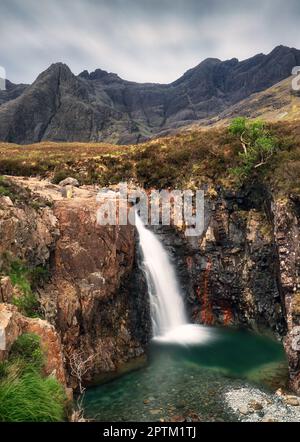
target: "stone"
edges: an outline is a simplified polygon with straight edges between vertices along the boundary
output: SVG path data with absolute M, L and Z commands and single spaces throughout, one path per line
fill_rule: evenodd
M 66 185 L 62 187 L 61 188 L 61 194 L 63 198 L 71 199 L 74 195 L 74 190 L 72 185 Z
M 40 337 L 41 347 L 45 356 L 44 370 L 46 375 L 54 375 L 56 378 L 62 385 L 66 386 L 66 378 L 64 366 L 64 357 L 60 337 L 53 325 L 46 321 L 38 318 L 21 318 L 22 328 L 22 333 L 32 333 L 37 335 Z
M 251 400 L 250 402 L 249 400 L 248 407 L 251 409 L 255 411 L 259 411 L 263 409 L 263 405 L 259 402 L 254 400 Z
M 0 199 L 0 205 L 3 205 L 9 207 L 13 207 L 14 205 L 10 197 L 8 196 L 1 196 Z
M 273 418 L 271 418 L 267 416 L 266 416 L 262 418 L 261 422 L 269 423 L 276 422 L 277 422 L 277 420 Z
M 247 406 L 242 406 L 240 407 L 239 407 L 238 411 L 243 415 L 248 415 L 250 412 Z
M 79 183 L 77 179 L 70 177 L 67 178 L 59 182 L 59 186 L 63 187 L 68 186 L 70 186 L 79 187 Z
M 0 277 L 0 302 L 6 303 L 10 303 L 12 301 L 14 294 L 14 288 L 12 284 L 11 280 L 9 276 L 2 276 L 4 277 Z
M 186 406 L 186 402 L 184 401 L 178 401 L 180 402 L 176 403 L 176 408 L 178 409 L 182 409 Z
M 185 417 L 180 415 L 174 415 L 176 416 L 171 416 L 170 418 L 170 422 L 183 422 L 185 421 Z
M 19 337 L 22 332 L 22 326 L 19 320 L 20 316 L 16 307 L 11 305 L 6 304 L 2 303 L 4 304 L 0 304 L 0 361 L 5 360 L 15 340 Z
M 288 405 L 295 406 L 299 406 L 300 404 L 300 399 L 298 397 L 294 396 L 285 396 L 284 398 L 284 402 Z
M 162 411 L 159 409 L 150 409 L 149 412 L 151 415 L 156 415 L 161 414 Z

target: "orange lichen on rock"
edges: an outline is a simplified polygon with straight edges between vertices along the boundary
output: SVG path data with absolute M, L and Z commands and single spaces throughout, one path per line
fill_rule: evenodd
M 223 325 L 227 326 L 233 323 L 233 315 L 232 311 L 229 307 L 225 307 L 223 310 Z
M 210 273 L 212 266 L 210 259 L 207 262 L 204 274 L 204 280 L 203 299 L 201 313 L 201 322 L 206 325 L 212 325 L 214 321 L 213 310 L 212 312 L 212 307 L 209 295 L 209 281 Z

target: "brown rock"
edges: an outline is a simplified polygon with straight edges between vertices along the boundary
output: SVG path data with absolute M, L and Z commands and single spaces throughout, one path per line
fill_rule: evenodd
M 63 187 L 66 186 L 72 186 L 79 187 L 79 183 L 77 179 L 70 177 L 67 178 L 59 182 L 59 186 Z
M 9 276 L 2 276 L 4 277 L 0 277 L 0 302 L 6 303 L 10 303 L 12 301 L 14 294 L 14 289 Z
M 169 420 L 171 422 L 183 422 L 185 421 L 185 417 L 180 415 L 174 415 L 176 416 L 171 416 Z
M 20 315 L 18 312 L 17 308 L 11 305 L 4 304 L 0 304 L 0 361 L 2 361 L 7 357 L 12 345 L 15 341 L 22 333 L 22 325 L 20 321 Z
M 94 377 L 115 370 L 125 364 L 131 359 L 141 355 L 143 351 L 140 341 L 136 338 L 137 332 L 133 322 L 129 303 L 134 309 L 137 316 L 137 308 L 131 304 L 137 301 L 130 292 L 123 291 L 131 276 L 135 257 L 135 230 L 133 226 L 97 226 L 97 205 L 95 194 L 93 198 L 76 198 L 55 202 L 54 214 L 58 221 L 60 235 L 53 254 L 51 282 L 41 292 L 41 299 L 46 315 L 60 331 L 66 359 L 75 351 L 79 351 L 87 358 L 93 355 L 93 363 L 85 376 L 84 382 L 90 382 Z
M 300 399 L 298 397 L 294 396 L 288 396 L 284 397 L 284 402 L 288 405 L 295 406 L 299 406 L 300 404 Z
M 245 406 L 241 406 L 238 410 L 241 414 L 246 415 L 247 415 L 252 412 L 247 408 L 249 407 Z
M 0 205 L 3 205 L 9 207 L 13 207 L 14 204 L 13 203 L 10 197 L 6 196 L 1 196 L 0 199 Z
M 149 412 L 151 415 L 157 415 L 162 413 L 162 410 L 158 409 L 150 409 Z
M 255 411 L 258 411 L 263 409 L 263 405 L 261 403 L 254 400 L 251 400 L 250 402 L 249 400 L 248 407 L 251 409 Z

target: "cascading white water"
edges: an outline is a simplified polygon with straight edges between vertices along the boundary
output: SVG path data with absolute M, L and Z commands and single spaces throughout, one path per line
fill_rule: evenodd
M 167 253 L 158 239 L 153 233 L 144 226 L 139 216 L 136 214 L 136 227 L 139 233 L 140 243 L 143 255 L 143 262 L 147 279 L 148 289 L 150 297 L 150 301 L 154 336 L 161 336 L 173 329 L 188 323 L 187 322 L 184 305 L 178 286 L 175 273 L 171 264 Z
M 159 340 L 168 342 L 191 343 L 199 343 L 211 337 L 211 331 L 205 327 L 191 324 L 188 323 L 185 308 L 179 288 L 175 272 L 172 266 L 166 251 L 156 235 L 145 227 L 140 217 L 136 213 L 135 224 L 139 234 L 140 244 L 143 256 L 143 263 L 147 281 L 149 295 L 154 338 Z

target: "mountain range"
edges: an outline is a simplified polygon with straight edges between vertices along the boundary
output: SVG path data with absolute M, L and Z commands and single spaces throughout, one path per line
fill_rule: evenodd
M 300 50 L 283 46 L 279 46 L 267 55 L 261 53 L 242 62 L 235 58 L 225 61 L 214 58 L 208 58 L 195 67 L 189 70 L 177 80 L 169 84 L 137 83 L 121 79 L 118 75 L 98 69 L 91 73 L 84 71 L 77 76 L 72 73 L 68 66 L 62 63 L 56 63 L 40 74 L 32 85 L 6 83 L 6 91 L 0 91 L 0 141 L 27 144 L 46 140 L 55 141 L 103 141 L 119 144 L 136 143 L 191 124 L 211 124 L 219 119 L 245 113 L 249 114 L 253 108 L 262 109 L 268 102 L 271 113 L 274 102 L 266 91 L 285 80 L 279 89 L 286 100 L 285 91 L 290 97 L 290 89 L 287 82 L 294 66 L 300 65 Z M 275 108 L 281 108 L 281 100 L 275 100 Z

